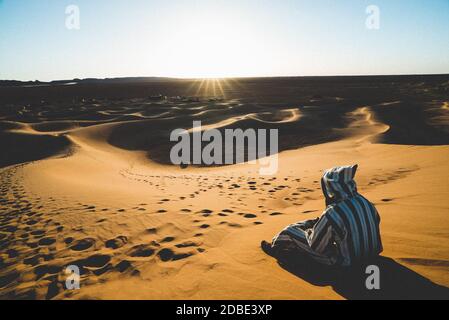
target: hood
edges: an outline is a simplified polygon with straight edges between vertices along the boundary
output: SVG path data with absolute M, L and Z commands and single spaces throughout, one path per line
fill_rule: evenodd
M 326 198 L 326 204 L 328 205 L 336 202 L 341 201 L 353 196 L 357 193 L 357 187 L 354 178 L 358 165 L 352 165 L 350 166 L 334 167 L 334 168 L 326 170 L 321 180 L 321 184 L 323 193 Z

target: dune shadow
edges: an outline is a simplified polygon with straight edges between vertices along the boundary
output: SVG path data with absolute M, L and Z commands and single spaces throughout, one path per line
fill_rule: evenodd
M 428 279 L 390 258 L 384 257 L 380 257 L 376 259 L 347 269 L 338 269 L 320 265 L 317 263 L 308 259 L 293 258 L 278 260 L 279 265 L 284 269 L 298 277 L 316 286 L 331 286 L 336 292 L 346 299 L 357 300 L 442 300 L 449 299 L 449 288 L 434 283 Z M 366 274 L 366 267 L 370 265 L 375 265 L 379 267 L 380 273 L 380 290 L 368 290 L 365 283 L 370 274 Z

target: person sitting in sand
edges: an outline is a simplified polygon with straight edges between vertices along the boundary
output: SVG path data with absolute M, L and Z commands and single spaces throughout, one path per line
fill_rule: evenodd
M 321 186 L 326 202 L 326 209 L 320 218 L 301 222 L 290 225 L 276 235 L 271 243 L 262 240 L 261 247 L 268 254 L 279 259 L 287 258 L 293 255 L 299 255 L 311 258 L 318 263 L 331 266 L 341 266 L 348 267 L 368 259 L 378 256 L 383 250 L 381 241 L 379 225 L 380 217 L 374 205 L 358 193 L 354 178 L 358 165 L 331 168 L 325 172 L 321 180 Z

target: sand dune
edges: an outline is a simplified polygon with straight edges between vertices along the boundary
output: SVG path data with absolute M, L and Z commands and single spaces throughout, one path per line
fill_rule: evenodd
M 325 79 L 301 83 L 307 90 L 286 94 L 297 80 L 274 79 L 248 80 L 239 84 L 242 89 L 227 90 L 227 97 L 218 99 L 202 96 L 193 100 L 176 98 L 193 84 L 176 82 L 171 85 L 151 84 L 169 97 L 160 101 L 138 96 L 121 99 L 95 97 L 87 86 L 69 85 L 63 90 L 81 90 L 87 98 L 75 102 L 57 101 L 51 88 L 23 88 L 30 102 L 40 92 L 49 102 L 32 102 L 24 109 L 11 91 L 0 115 L 0 145 L 5 152 L 0 157 L 0 297 L 10 299 L 26 298 L 53 299 L 73 298 L 130 299 L 299 299 L 384 298 L 449 298 L 449 226 L 448 143 L 447 92 L 441 92 L 434 79 L 403 79 L 389 90 L 382 79 L 354 81 L 354 90 L 348 80 Z M 259 250 L 260 241 L 271 237 L 287 224 L 319 215 L 324 207 L 319 181 L 323 170 L 332 166 L 359 163 L 359 190 L 377 206 L 381 216 L 385 251 L 382 266 L 385 288 L 376 294 L 360 289 L 361 278 L 354 274 L 350 279 L 318 277 L 279 264 Z M 244 163 L 221 167 L 192 166 L 184 170 L 170 164 L 167 155 L 171 147 L 168 136 L 174 128 L 191 128 L 193 120 L 202 120 L 205 130 L 212 128 L 278 128 L 280 137 L 279 172 L 273 176 L 259 176 L 258 165 Z M 66 265 L 79 265 L 82 273 L 80 290 L 64 290 Z M 280 92 L 265 99 L 267 87 L 279 88 Z M 105 89 L 96 87 L 100 95 Z

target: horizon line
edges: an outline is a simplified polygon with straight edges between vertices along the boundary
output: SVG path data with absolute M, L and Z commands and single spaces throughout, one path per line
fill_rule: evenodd
M 35 82 L 46 83 L 70 81 L 79 80 L 77 81 L 96 80 L 107 80 L 130 79 L 157 79 L 180 80 L 207 80 L 230 79 L 249 79 L 292 78 L 309 78 L 354 77 L 374 77 L 411 76 L 440 76 L 449 75 L 449 72 L 444 72 L 440 73 L 409 73 L 387 74 L 345 74 L 313 75 L 275 75 L 269 76 L 265 75 L 259 76 L 236 76 L 214 77 L 189 77 L 155 76 L 129 76 L 107 77 L 95 77 L 77 78 L 79 77 L 72 78 L 60 79 L 46 80 L 48 81 L 38 79 L 30 80 L 4 79 L 0 79 L 3 82 L 11 81 L 22 82 Z

